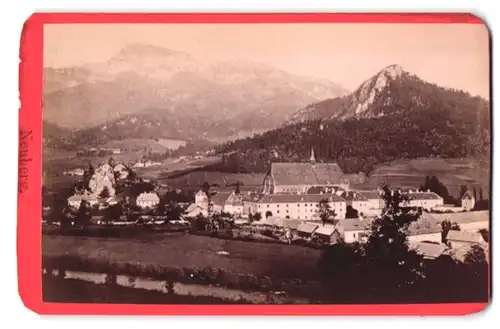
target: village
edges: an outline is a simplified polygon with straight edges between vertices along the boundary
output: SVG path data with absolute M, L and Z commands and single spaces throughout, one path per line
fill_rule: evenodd
M 266 239 L 285 244 L 304 244 L 317 247 L 337 244 L 365 243 L 374 220 L 382 215 L 385 206 L 382 187 L 372 190 L 363 190 L 351 188 L 352 175 L 346 175 L 336 163 L 321 163 L 316 160 L 312 149 L 309 161 L 300 163 L 273 163 L 265 177 L 260 191 L 240 191 L 239 184 L 229 189 L 213 187 L 207 182 L 195 193 L 193 199 L 178 189 L 173 190 L 162 184 L 140 179 L 130 168 L 111 159 L 94 170 L 93 166 L 79 174 L 84 180 L 72 195 L 67 198 L 67 209 L 63 211 L 73 227 L 86 208 L 88 214 L 87 225 L 125 226 L 134 227 L 138 225 L 161 226 L 167 223 L 188 230 L 216 231 L 227 228 L 248 233 L 256 240 Z M 407 199 L 400 206 L 413 209 L 419 213 L 419 218 L 408 227 L 408 246 L 426 258 L 434 259 L 442 255 L 449 255 L 461 262 L 472 245 L 480 245 L 484 250 L 488 251 L 489 210 L 476 210 L 476 197 L 471 190 L 465 190 L 460 199 L 460 205 L 445 204 L 443 197 L 429 190 L 411 189 L 395 189 Z M 51 224 L 62 225 L 60 221 L 51 219 Z M 48 205 L 43 211 L 50 214 L 51 210 Z

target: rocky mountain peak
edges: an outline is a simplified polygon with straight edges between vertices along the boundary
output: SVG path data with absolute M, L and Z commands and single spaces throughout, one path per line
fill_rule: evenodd
M 146 44 L 136 43 L 131 43 L 122 48 L 122 49 L 110 59 L 113 61 L 123 61 L 129 59 L 133 59 L 147 57 L 159 57 L 184 59 L 188 59 L 192 60 L 192 58 L 189 54 L 184 52 Z
M 291 117 L 292 122 L 302 121 L 321 118 L 328 119 L 347 119 L 353 117 L 363 117 L 365 118 L 383 116 L 383 113 L 376 113 L 370 110 L 378 94 L 382 92 L 389 84 L 390 80 L 399 79 L 408 73 L 399 64 L 393 64 L 385 67 L 377 73 L 362 83 L 355 91 L 348 95 L 323 101 L 318 103 L 312 104 L 305 108 L 294 113 Z

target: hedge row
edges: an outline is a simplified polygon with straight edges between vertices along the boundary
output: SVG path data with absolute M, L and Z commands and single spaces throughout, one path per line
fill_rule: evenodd
M 177 282 L 186 284 L 219 285 L 227 288 L 251 291 L 260 291 L 264 292 L 275 291 L 286 291 L 290 296 L 311 297 L 318 298 L 322 293 L 322 288 L 320 284 L 316 282 L 310 281 L 305 282 L 299 279 L 272 278 L 267 276 L 259 277 L 255 275 L 235 273 L 222 269 L 210 267 L 204 268 L 183 268 L 173 266 L 169 267 L 157 265 L 152 265 L 136 263 L 112 262 L 95 259 L 88 259 L 75 255 L 63 255 L 59 256 L 42 256 L 42 267 L 49 272 L 53 270 L 58 270 L 61 275 L 67 270 L 97 273 L 105 273 L 109 275 L 127 275 L 133 277 L 141 277 L 170 282 Z

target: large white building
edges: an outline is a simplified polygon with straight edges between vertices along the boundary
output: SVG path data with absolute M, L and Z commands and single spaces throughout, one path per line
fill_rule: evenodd
M 155 193 L 142 193 L 137 197 L 136 201 L 136 205 L 141 208 L 145 209 L 146 208 L 153 208 L 158 205 L 160 200 L 157 194 Z
M 214 194 L 209 196 L 204 192 L 200 190 L 195 196 L 195 204 L 204 214 L 205 210 L 209 213 L 228 213 L 234 216 L 242 216 L 244 212 L 244 204 L 241 196 L 234 192 L 218 192 Z M 193 210 L 196 208 L 192 208 Z
M 340 196 L 346 200 L 346 204 L 356 210 L 360 216 L 367 216 L 371 217 L 380 215 L 382 210 L 384 207 L 384 203 L 378 191 L 344 191 Z
M 335 219 L 341 219 L 345 218 L 346 212 L 346 200 L 335 194 L 265 194 L 259 201 L 257 205 L 257 211 L 260 212 L 262 217 L 264 218 L 268 215 L 280 218 L 285 218 L 305 220 L 319 220 L 319 203 L 323 200 L 327 200 L 331 210 L 335 212 Z
M 409 200 L 402 206 L 416 207 L 420 207 L 427 210 L 431 210 L 435 207 L 443 206 L 444 202 L 443 198 L 437 194 L 428 190 L 426 192 L 414 191 L 410 190 L 406 194 Z
M 70 196 L 67 201 L 68 201 L 68 205 L 74 208 L 79 208 L 82 202 L 82 201 L 86 201 L 89 206 L 93 206 L 97 205 L 99 201 L 97 197 L 95 195 L 87 194 L 75 194 L 77 195 Z

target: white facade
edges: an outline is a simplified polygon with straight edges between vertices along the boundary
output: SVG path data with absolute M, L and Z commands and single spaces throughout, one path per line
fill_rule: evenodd
M 271 215 L 278 218 L 285 218 L 305 220 L 319 220 L 319 202 L 324 199 L 329 199 L 329 205 L 331 210 L 335 211 L 335 219 L 341 219 L 345 218 L 346 212 L 346 201 L 336 195 L 265 195 L 257 205 L 257 211 L 261 213 L 263 219 L 265 218 L 267 212 L 271 212 Z
M 435 207 L 439 207 L 444 205 L 444 201 L 442 197 L 433 192 L 428 191 L 426 192 L 413 192 L 411 191 L 405 195 L 408 195 L 409 201 L 404 203 L 403 206 L 416 207 L 420 207 L 429 210 L 433 209 Z
M 358 242 L 362 243 L 366 242 L 366 240 L 368 236 L 368 230 L 352 230 L 347 231 L 343 231 L 343 238 L 345 243 L 353 243 Z
M 195 195 L 195 204 L 200 206 L 201 207 L 207 207 L 208 205 L 208 197 L 205 192 L 204 192 L 200 190 Z
M 409 243 L 413 243 L 427 241 L 439 243 L 441 243 L 442 239 L 442 237 L 441 232 L 437 232 L 435 233 L 420 234 L 414 235 L 409 235 L 407 238 Z
M 136 202 L 137 206 L 141 208 L 153 208 L 158 205 L 160 200 L 157 194 L 153 193 L 142 193 L 137 197 Z
M 90 195 L 74 195 L 68 198 L 68 205 L 74 208 L 79 208 L 81 204 L 81 203 L 84 199 L 89 205 L 90 206 L 94 206 L 98 204 L 98 200 L 97 197 Z
M 473 195 L 470 191 L 468 191 L 462 196 L 461 201 L 462 208 L 463 208 L 468 211 L 472 210 L 474 208 L 475 204 L 475 199 Z

